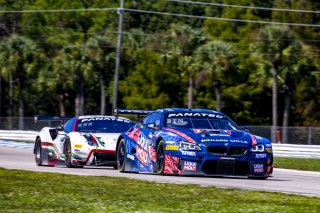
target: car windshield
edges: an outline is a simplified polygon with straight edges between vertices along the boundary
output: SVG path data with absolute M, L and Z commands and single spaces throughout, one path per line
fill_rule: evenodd
M 79 119 L 77 126 L 76 131 L 83 132 L 91 132 L 112 133 L 120 133 L 125 132 L 131 128 L 132 126 L 133 128 L 134 123 L 130 121 L 122 119 L 103 119 L 92 118 L 88 119 Z
M 241 129 L 232 121 L 227 118 L 204 118 L 184 117 L 177 118 L 171 117 L 173 118 L 167 118 L 165 124 L 166 127 L 173 128 L 182 128 L 203 129 L 213 129 L 232 130 L 237 130 Z

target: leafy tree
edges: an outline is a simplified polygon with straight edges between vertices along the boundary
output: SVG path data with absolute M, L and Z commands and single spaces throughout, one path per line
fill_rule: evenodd
M 88 64 L 88 69 L 89 73 L 87 73 L 88 77 L 86 78 L 90 79 L 90 75 L 95 76 L 98 78 L 100 85 L 100 114 L 103 115 L 105 114 L 106 96 L 106 86 L 108 82 L 109 82 L 111 78 L 113 73 L 113 68 L 109 65 L 115 65 L 111 62 L 114 61 L 114 48 L 111 43 L 106 37 L 100 36 L 95 36 L 97 37 L 92 37 L 87 41 L 86 46 L 84 51 L 84 55 Z
M 204 43 L 206 39 L 204 35 L 202 30 L 193 28 L 188 25 L 180 25 L 172 24 L 171 27 L 169 36 L 167 38 L 167 51 L 163 55 L 164 61 L 169 60 L 173 60 L 177 62 L 178 67 L 183 75 L 188 78 L 188 108 L 193 108 L 193 99 L 194 79 L 196 75 L 197 71 L 196 66 L 195 57 L 193 56 L 195 51 L 200 45 Z
M 304 54 L 303 48 L 303 44 L 298 40 L 296 35 L 287 27 L 283 26 L 269 26 L 262 28 L 258 34 L 259 41 L 254 44 L 254 49 L 260 52 L 268 65 L 267 65 L 272 71 L 273 80 L 272 81 L 272 94 L 273 128 L 273 132 L 272 139 L 275 143 L 275 128 L 278 123 L 278 98 L 279 86 L 278 88 L 279 81 L 283 84 L 285 101 L 284 100 L 284 104 L 283 125 L 285 130 L 286 131 L 288 125 L 289 119 L 289 115 L 291 98 L 295 83 L 299 78 L 298 71 L 299 69 L 301 58 Z M 285 132 L 284 135 L 288 134 Z M 284 138 L 286 141 L 286 136 Z
M 31 75 L 35 74 L 38 59 L 40 54 L 34 42 L 27 38 L 17 35 L 13 35 L 1 41 L 0 48 L 0 55 L 1 73 L 5 76 L 9 76 L 10 82 L 10 94 L 12 94 L 12 88 L 13 78 L 16 81 L 18 89 L 18 94 L 19 110 L 18 108 L 19 116 L 19 129 L 24 129 L 24 119 L 23 121 L 24 113 L 24 104 L 25 90 L 27 87 L 27 79 L 34 77 Z M 11 108 L 11 106 L 8 107 Z
M 221 112 L 221 82 L 225 73 L 226 73 L 235 66 L 236 52 L 231 45 L 225 42 L 219 41 L 211 41 L 198 48 L 195 53 L 195 59 L 197 62 L 197 69 L 201 70 L 210 76 L 210 79 L 213 83 L 213 88 L 215 88 L 216 100 L 216 110 Z
M 170 67 L 161 63 L 159 54 L 145 50 L 139 50 L 136 66 L 132 73 L 120 84 L 120 90 L 123 96 L 123 102 L 127 108 L 134 109 L 154 109 L 170 107 L 183 106 L 183 96 L 181 84 L 179 79 L 179 75 L 177 75 L 175 67 Z

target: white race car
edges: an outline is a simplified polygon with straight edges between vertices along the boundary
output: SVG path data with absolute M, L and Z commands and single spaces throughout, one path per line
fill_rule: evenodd
M 80 167 L 92 165 L 96 165 L 112 166 L 116 169 L 116 160 L 115 153 L 117 140 L 119 135 L 133 127 L 134 123 L 130 120 L 126 118 L 118 118 L 111 116 L 87 115 L 89 116 L 77 116 L 70 119 L 63 125 L 56 127 L 46 127 L 42 128 L 34 143 L 34 151 L 36 164 L 39 166 L 52 166 L 60 164 L 64 164 L 68 167 Z M 56 117 L 41 116 L 35 117 L 35 121 L 49 121 L 66 120 L 64 117 Z

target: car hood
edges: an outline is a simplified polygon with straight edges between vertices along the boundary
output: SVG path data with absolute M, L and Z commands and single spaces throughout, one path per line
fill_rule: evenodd
M 177 129 L 164 128 L 163 130 L 167 132 L 169 134 L 174 134 L 186 141 L 193 142 L 200 144 L 219 143 L 240 144 L 243 146 L 250 146 L 256 143 L 257 143 L 256 137 L 247 132 L 239 130 L 224 130 L 202 129 L 183 129 L 175 128 Z

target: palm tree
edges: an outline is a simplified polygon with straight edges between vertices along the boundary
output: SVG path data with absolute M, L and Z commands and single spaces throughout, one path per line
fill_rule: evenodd
M 9 77 L 10 91 L 9 93 L 12 94 L 13 85 L 12 87 L 13 79 L 17 83 L 18 91 L 18 95 L 19 109 L 18 107 L 19 115 L 19 129 L 24 129 L 24 119 L 23 121 L 24 113 L 24 91 L 26 87 L 26 81 L 28 74 L 34 73 L 35 69 L 34 69 L 37 64 L 39 53 L 35 44 L 33 41 L 27 38 L 13 34 L 9 37 L 3 40 L 0 45 L 0 59 L 1 71 L 2 75 Z M 12 95 L 10 95 L 10 99 L 9 103 L 12 103 Z M 10 111 L 13 106 L 9 106 Z M 13 113 L 9 112 L 9 117 Z
M 287 128 L 288 124 L 291 98 L 291 94 L 293 90 L 292 81 L 297 78 L 297 67 L 302 53 L 303 45 L 294 34 L 287 26 L 267 26 L 260 30 L 257 35 L 257 41 L 254 45 L 254 49 L 260 53 L 267 66 L 271 67 L 272 73 L 272 127 L 271 138 L 272 142 L 276 142 L 276 134 L 278 123 L 278 88 L 279 80 L 283 85 L 285 98 L 284 115 L 283 117 L 284 141 L 287 137 Z
M 54 66 L 53 70 L 55 74 L 58 78 L 63 78 L 68 82 L 66 86 L 68 87 L 72 83 L 71 87 L 75 88 L 76 92 L 75 103 L 75 115 L 84 115 L 84 105 L 85 97 L 84 99 L 85 85 L 85 73 L 88 68 L 88 64 L 84 60 L 84 45 L 68 45 L 62 49 L 54 59 Z M 71 76 L 72 78 L 71 82 L 68 76 Z
M 195 61 L 193 56 L 196 49 L 205 42 L 206 39 L 201 29 L 195 29 L 188 25 L 179 25 L 171 24 L 171 31 L 167 39 L 168 46 L 168 50 L 162 57 L 166 59 L 170 59 L 176 61 L 180 70 L 188 77 L 188 108 L 193 108 L 193 98 L 194 78 L 197 72 L 195 65 Z
M 196 66 L 199 70 L 203 71 L 208 74 L 209 74 L 213 82 L 213 85 L 215 89 L 216 99 L 216 110 L 221 112 L 221 82 L 223 78 L 224 73 L 228 71 L 229 69 L 233 67 L 236 56 L 236 52 L 231 45 L 225 42 L 221 41 L 211 41 L 198 48 L 195 53 Z
M 114 61 L 113 55 L 114 51 L 110 41 L 106 37 L 102 36 L 91 37 L 87 42 L 84 52 L 84 55 L 88 64 L 89 64 L 86 75 L 90 75 L 92 74 L 98 77 L 100 84 L 100 114 L 103 115 L 105 114 L 106 98 L 106 91 L 105 93 L 107 83 L 110 79 L 112 75 L 111 61 Z

